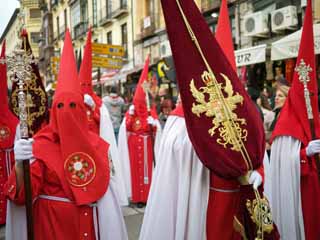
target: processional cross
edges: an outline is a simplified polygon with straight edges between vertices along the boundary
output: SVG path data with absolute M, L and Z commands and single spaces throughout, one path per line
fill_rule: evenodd
M 304 96 L 307 110 L 308 118 L 309 119 L 313 119 L 313 115 L 310 97 L 310 93 L 308 89 L 307 85 L 310 80 L 309 72 L 313 71 L 312 70 L 312 69 L 309 64 L 308 66 L 302 58 L 298 66 L 296 66 L 295 71 L 298 73 L 299 77 L 299 81 L 303 84 L 304 88 Z

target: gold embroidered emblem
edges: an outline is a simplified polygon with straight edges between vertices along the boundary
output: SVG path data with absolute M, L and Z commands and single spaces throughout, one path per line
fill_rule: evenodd
M 141 120 L 137 117 L 134 119 L 133 126 L 133 130 L 136 131 L 140 130 L 142 126 Z
M 10 135 L 10 129 L 6 126 L 0 126 L 0 141 L 3 141 L 7 139 Z
M 222 83 L 215 83 L 216 81 L 215 75 L 205 71 L 204 72 L 201 77 L 206 86 L 197 89 L 192 78 L 190 85 L 190 89 L 196 101 L 192 107 L 192 112 L 199 117 L 202 113 L 207 117 L 213 118 L 212 121 L 213 127 L 207 131 L 212 136 L 216 134 L 217 128 L 219 132 L 219 137 L 216 142 L 226 148 L 228 144 L 232 145 L 231 150 L 237 151 L 241 151 L 241 145 L 240 141 L 245 140 L 246 142 L 248 133 L 246 129 L 241 128 L 241 125 L 246 125 L 246 120 L 243 118 L 239 118 L 234 111 L 237 107 L 237 104 L 243 104 L 243 97 L 238 92 L 234 93 L 233 87 L 229 78 L 221 73 L 221 75 L 225 81 L 225 85 L 223 87 Z M 206 101 L 206 94 L 208 95 L 208 101 Z M 223 89 L 225 94 L 221 93 Z
M 273 229 L 273 222 L 272 215 L 269 203 L 267 199 L 263 197 L 264 198 L 256 197 L 258 198 L 252 200 L 252 203 L 248 198 L 247 201 L 246 206 L 252 220 L 256 225 L 258 229 L 257 234 L 256 240 L 260 240 L 263 239 L 264 232 L 269 233 L 271 233 Z
M 96 166 L 94 161 L 91 156 L 85 153 L 81 152 L 77 152 L 69 155 L 64 164 L 64 167 L 65 175 L 67 179 L 70 184 L 76 187 L 82 187 L 87 185 L 92 182 L 95 177 L 96 173 Z

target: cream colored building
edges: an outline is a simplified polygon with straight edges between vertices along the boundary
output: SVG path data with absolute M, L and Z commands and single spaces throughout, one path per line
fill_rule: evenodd
M 41 32 L 42 19 L 42 15 L 41 11 L 39 7 L 39 1 L 37 0 L 21 0 L 20 3 L 20 10 L 22 14 L 24 17 L 25 28 L 27 29 L 29 35 L 29 39 L 33 54 L 37 59 L 39 55 L 39 42 L 41 35 L 40 30 Z
M 63 44 L 65 30 L 68 26 L 72 35 L 74 47 L 77 58 L 79 57 L 81 51 L 82 57 L 86 40 L 86 35 L 90 25 L 92 28 L 92 41 L 94 42 L 124 46 L 126 54 L 123 59 L 124 65 L 119 74 L 128 71 L 134 67 L 133 62 L 132 26 L 131 9 L 131 0 L 125 0 L 114 1 L 104 0 L 72 0 L 68 1 L 52 0 L 50 6 L 53 18 L 54 43 L 56 55 L 61 51 Z M 102 74 L 111 69 L 101 69 Z M 109 83 L 110 84 L 114 83 L 112 79 Z
M 21 27 L 21 24 L 19 18 L 19 14 L 20 10 L 17 8 L 14 12 L 9 21 L 0 39 L 1 48 L 4 40 L 6 40 L 6 54 L 9 55 L 10 55 L 17 46 L 21 46 L 21 42 L 19 38 L 18 37 Z

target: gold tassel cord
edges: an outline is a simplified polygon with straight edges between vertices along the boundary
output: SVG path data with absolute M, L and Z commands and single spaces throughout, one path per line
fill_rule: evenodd
M 232 116 L 232 113 L 228 106 L 221 90 L 219 89 L 217 80 L 213 77 L 212 78 L 214 82 L 214 86 L 218 95 L 219 100 L 223 103 L 224 112 L 227 116 L 227 118 L 231 123 L 232 127 L 228 124 L 227 123 L 227 128 L 231 131 L 229 131 L 232 135 L 233 143 L 236 144 L 241 153 L 243 159 L 247 167 L 248 171 L 253 170 L 252 162 L 250 157 L 244 144 L 239 134 L 235 129 L 236 129 L 236 125 Z M 214 76 L 213 72 L 204 55 L 200 45 L 188 21 L 180 4 L 179 0 L 176 0 L 177 5 L 182 16 L 184 22 L 192 40 L 195 44 L 199 53 L 207 68 L 211 76 Z

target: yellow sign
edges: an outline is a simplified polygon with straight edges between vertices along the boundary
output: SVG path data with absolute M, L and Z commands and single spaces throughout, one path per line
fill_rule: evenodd
M 113 45 L 97 43 L 92 43 L 92 52 L 95 54 L 100 54 L 113 56 L 117 56 L 121 57 L 125 55 L 124 47 L 117 45 Z
M 56 56 L 52 56 L 54 57 L 51 57 L 51 62 L 59 62 L 60 61 L 60 57 Z
M 110 69 L 118 69 L 122 68 L 122 59 L 112 58 L 107 58 L 103 57 L 93 56 L 92 59 L 92 63 L 93 67 L 100 67 Z

